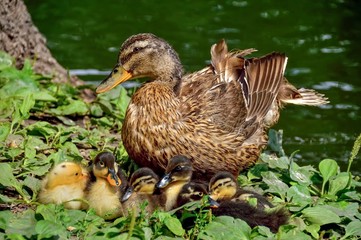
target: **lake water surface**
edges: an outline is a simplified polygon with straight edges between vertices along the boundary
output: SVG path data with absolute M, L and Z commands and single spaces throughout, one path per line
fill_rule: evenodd
M 344 1 L 340 0 L 320 1 L 303 0 L 297 1 L 273 1 L 269 0 L 247 1 L 228 0 L 224 1 L 158 1 L 154 0 L 124 1 L 102 0 L 75 1 L 71 0 L 53 1 L 25 1 L 35 23 L 48 40 L 48 45 L 56 59 L 64 66 L 85 80 L 98 82 L 103 79 L 116 63 L 119 45 L 130 35 L 142 32 L 151 32 L 167 40 L 178 52 L 187 72 L 198 70 L 209 63 L 210 56 L 209 51 L 212 44 L 223 38 L 227 40 L 230 49 L 238 48 L 242 49 L 254 47 L 259 51 L 252 56 L 260 56 L 273 51 L 285 52 L 289 58 L 285 76 L 297 87 L 313 88 L 329 97 L 331 103 L 321 108 L 290 106 L 282 111 L 280 121 L 273 129 L 284 129 L 284 148 L 288 155 L 297 150 L 296 159 L 301 164 L 311 164 L 317 166 L 319 161 L 326 157 L 337 160 L 344 171 L 355 139 L 361 132 L 361 26 L 361 2 L 354 0 Z M 353 173 L 361 175 L 361 161 L 359 155 L 353 166 Z

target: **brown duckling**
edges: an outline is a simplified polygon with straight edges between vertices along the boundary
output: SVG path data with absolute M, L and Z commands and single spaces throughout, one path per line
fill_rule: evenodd
M 253 206 L 246 202 L 240 201 L 224 201 L 220 203 L 214 202 L 210 197 L 210 204 L 212 208 L 212 213 L 216 216 L 230 216 L 244 220 L 248 225 L 252 227 L 259 226 L 265 226 L 269 228 L 272 232 L 276 233 L 281 225 L 287 224 L 289 217 L 289 213 L 283 208 L 279 208 L 271 211 L 267 211 L 264 209 L 259 209 Z
M 196 201 L 200 201 L 202 198 L 208 194 L 205 185 L 200 183 L 194 182 L 193 181 L 184 185 L 178 195 L 177 199 L 177 203 L 175 207 L 180 207 L 187 203 Z
M 155 185 L 158 183 L 159 179 L 158 175 L 154 173 L 154 171 L 149 168 L 143 167 L 145 168 L 140 168 L 133 173 L 129 181 L 129 185 L 125 191 L 123 196 L 122 201 L 124 208 L 130 208 L 134 206 L 138 205 L 145 201 L 149 202 L 146 208 L 147 212 L 153 212 L 157 208 L 161 206 L 162 199 L 160 195 L 153 195 L 155 189 Z
M 288 212 L 283 208 L 273 209 L 269 209 L 274 207 L 265 197 L 255 192 L 239 188 L 236 180 L 232 174 L 228 172 L 220 172 L 213 176 L 209 183 L 209 193 L 210 205 L 214 208 L 212 212 L 217 216 L 221 216 L 226 215 L 241 219 L 248 223 L 252 227 L 261 225 L 264 226 L 269 227 L 272 232 L 277 232 L 279 227 L 287 223 L 289 216 Z M 257 201 L 255 205 L 251 205 L 250 198 L 254 199 Z
M 84 203 L 80 200 L 84 198 L 84 193 L 87 183 L 89 179 L 89 175 L 87 171 L 79 164 L 72 162 L 62 162 L 54 167 L 45 177 L 42 181 L 41 186 L 41 190 L 38 197 L 39 202 L 46 204 L 50 203 L 59 204 L 64 204 L 65 208 L 72 209 L 81 209 L 85 208 Z
M 106 92 L 121 83 L 134 78 L 147 77 L 151 79 L 137 90 L 132 97 L 127 110 L 122 130 L 122 141 L 129 155 L 139 166 L 151 168 L 159 174 L 166 168 L 169 159 L 176 155 L 185 155 L 191 159 L 197 179 L 209 180 L 210 176 L 220 171 L 229 171 L 236 177 L 240 171 L 254 164 L 267 143 L 267 129 L 278 121 L 280 108 L 287 103 L 318 106 L 327 103 L 327 98 L 313 90 L 297 89 L 284 78 L 287 58 L 284 54 L 275 52 L 262 57 L 246 59 L 245 56 L 255 51 L 255 49 L 228 51 L 227 43 L 223 40 L 211 47 L 211 64 L 203 69 L 194 73 L 184 75 L 182 65 L 177 53 L 166 41 L 150 33 L 143 33 L 129 37 L 122 45 L 119 53 L 118 62 L 112 72 L 97 88 L 96 93 Z
M 191 181 L 193 170 L 192 165 L 190 161 L 186 156 L 178 155 L 172 158 L 171 158 L 166 169 L 165 174 L 161 180 L 157 183 L 156 187 L 162 190 L 162 193 L 165 198 L 164 207 L 166 211 L 173 209 L 177 202 L 177 198 L 183 186 Z
M 113 154 L 108 152 L 101 152 L 95 157 L 92 168 L 92 173 L 95 177 L 95 181 L 91 183 L 88 189 L 87 193 L 86 198 L 89 204 L 89 208 L 95 209 L 96 214 L 106 219 L 113 219 L 128 213 L 124 211 L 121 202 L 121 198 L 123 194 L 127 181 L 125 175 L 115 162 L 115 158 Z
M 230 200 L 233 201 L 241 201 L 246 202 L 250 204 L 259 209 L 270 208 L 275 207 L 267 199 L 267 198 L 253 191 L 240 188 L 236 179 L 232 174 L 228 172 L 223 171 L 214 175 L 211 179 L 209 183 L 209 194 L 211 198 L 218 202 L 226 201 Z

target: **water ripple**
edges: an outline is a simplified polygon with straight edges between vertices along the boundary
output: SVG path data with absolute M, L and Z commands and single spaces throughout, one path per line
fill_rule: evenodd
M 332 88 L 338 88 L 344 91 L 351 92 L 351 91 L 355 91 L 355 87 L 351 84 L 342 82 L 332 81 L 327 81 L 314 85 L 313 84 L 313 89 L 314 88 L 317 90 L 328 90 Z

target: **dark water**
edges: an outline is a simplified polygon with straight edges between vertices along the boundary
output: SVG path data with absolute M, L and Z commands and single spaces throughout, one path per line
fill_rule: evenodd
M 202 68 L 208 62 L 210 46 L 222 38 L 226 39 L 230 48 L 255 48 L 259 50 L 254 56 L 258 56 L 274 51 L 284 51 L 289 57 L 286 77 L 298 87 L 314 88 L 328 96 L 332 103 L 321 108 L 290 106 L 283 110 L 280 121 L 274 128 L 284 130 L 284 147 L 287 154 L 300 150 L 296 156 L 299 163 L 316 165 L 324 158 L 332 158 L 338 161 L 344 171 L 355 139 L 361 132 L 361 56 L 361 2 L 336 0 L 326 1 L 273 1 L 269 0 L 249 1 L 157 1 L 153 0 L 125 1 L 104 0 L 74 1 L 70 0 L 54 1 L 25 1 L 36 25 L 47 38 L 49 47 L 54 55 L 62 65 L 68 68 L 85 80 L 92 81 L 101 81 L 115 64 L 118 48 L 123 41 L 132 34 L 143 32 L 151 32 L 169 41 L 178 52 L 187 72 Z M 354 173 L 361 174 L 361 162 L 359 156 L 353 166 Z

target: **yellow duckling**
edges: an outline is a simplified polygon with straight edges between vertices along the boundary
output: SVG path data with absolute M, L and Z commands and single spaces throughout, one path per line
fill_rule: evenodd
M 84 192 L 88 182 L 89 176 L 88 172 L 82 167 L 78 164 L 73 162 L 62 162 L 54 167 L 46 176 L 42 181 L 41 188 L 38 198 L 39 202 L 46 204 L 50 203 L 59 204 L 64 204 L 65 208 L 72 209 L 81 209 L 85 208 L 84 203 L 80 200 L 84 198 Z
M 97 214 L 105 219 L 113 219 L 124 215 L 125 213 L 120 200 L 123 192 L 126 185 L 126 179 L 122 171 L 115 162 L 115 158 L 114 155 L 108 152 L 101 152 L 95 157 L 92 168 L 92 172 L 95 178 L 95 182 L 91 183 L 87 192 L 86 197 L 89 204 L 89 208 L 93 208 Z
M 193 169 L 190 159 L 186 157 L 181 155 L 177 155 L 170 160 L 166 168 L 165 174 L 163 178 L 157 183 L 156 187 L 162 190 L 162 193 L 165 197 L 164 210 L 168 211 L 172 209 L 176 206 L 178 196 L 182 189 L 185 184 L 189 183 L 192 177 Z
M 123 207 L 128 209 L 134 206 L 138 207 L 142 202 L 147 201 L 148 203 L 146 210 L 149 212 L 153 212 L 155 209 L 160 207 L 162 202 L 161 195 L 153 195 L 155 190 L 155 186 L 159 180 L 158 175 L 154 173 L 154 171 L 149 168 L 145 167 L 137 170 L 133 173 L 129 181 L 129 185 L 124 194 L 122 200 Z

